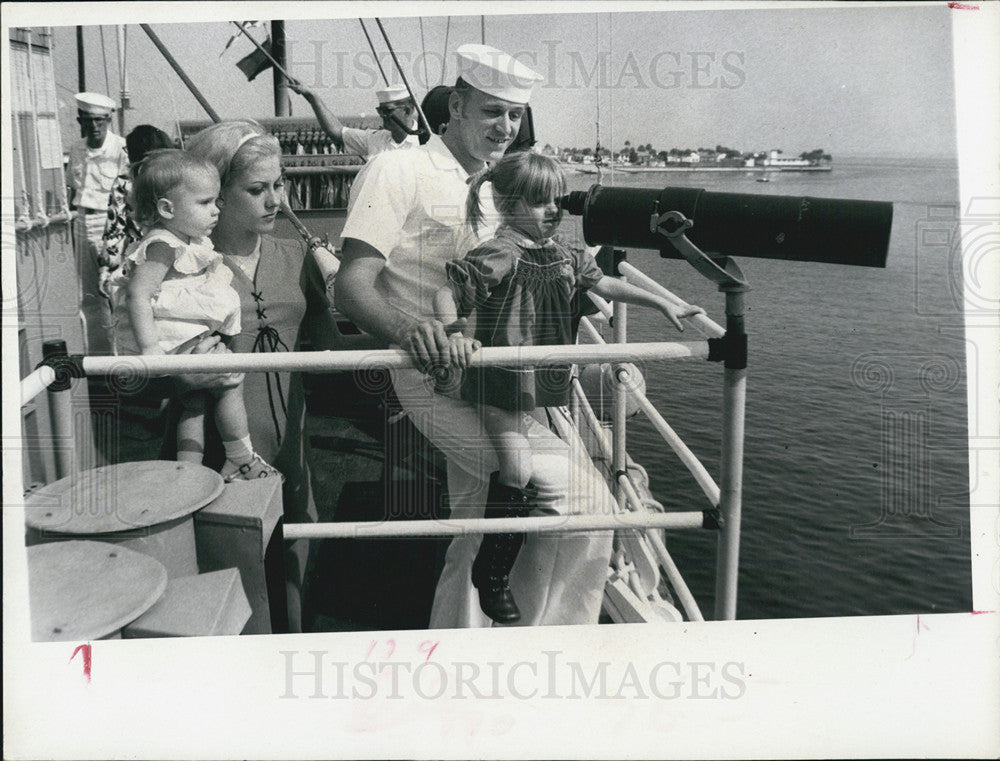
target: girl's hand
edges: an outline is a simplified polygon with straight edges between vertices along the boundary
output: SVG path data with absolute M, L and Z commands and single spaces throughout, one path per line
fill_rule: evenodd
M 467 338 L 460 332 L 456 332 L 448 335 L 449 345 L 449 362 L 451 366 L 461 369 L 467 368 L 472 355 L 482 347 L 478 340 Z
M 705 311 L 700 307 L 692 305 L 682 308 L 669 303 L 665 303 L 660 307 L 663 313 L 678 330 L 683 332 L 684 328 L 679 319 L 688 318 L 700 314 L 705 314 Z

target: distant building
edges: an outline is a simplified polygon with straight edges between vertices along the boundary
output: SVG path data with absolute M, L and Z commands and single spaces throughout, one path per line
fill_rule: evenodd
M 763 166 L 788 167 L 803 167 L 810 166 L 811 162 L 806 159 L 795 157 L 786 157 L 782 155 L 780 150 L 771 150 L 763 162 Z

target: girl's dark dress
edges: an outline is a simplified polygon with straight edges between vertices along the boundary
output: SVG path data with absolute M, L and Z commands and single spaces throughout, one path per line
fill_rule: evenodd
M 449 262 L 446 269 L 460 318 L 477 311 L 475 337 L 486 347 L 562 345 L 572 343 L 573 295 L 593 287 L 604 275 L 591 256 L 551 240 L 536 244 L 508 227 L 501 227 L 494 238 L 469 252 L 464 259 Z M 461 389 L 462 399 L 511 411 L 528 411 L 540 406 L 559 406 L 568 403 L 569 366 L 533 369 L 511 367 L 467 368 Z

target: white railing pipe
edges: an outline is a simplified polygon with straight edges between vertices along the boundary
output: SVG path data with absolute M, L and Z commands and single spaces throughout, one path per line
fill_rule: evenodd
M 627 390 L 667 444 L 668 444 L 692 475 L 713 506 L 718 506 L 720 497 L 720 489 L 705 467 L 667 422 L 645 395 L 641 392 L 635 382 L 630 379 L 626 386 Z M 581 326 L 597 343 L 603 343 L 603 338 L 585 317 L 581 322 Z M 620 371 L 627 373 L 627 369 Z M 581 388 L 578 393 L 583 393 Z
M 399 349 L 380 350 L 315 351 L 297 352 L 202 354 L 143 356 L 84 357 L 81 364 L 86 375 L 101 375 L 127 372 L 160 374 L 249 372 L 284 370 L 315 372 L 349 370 L 366 370 L 413 367 L 409 355 Z M 507 365 L 553 366 L 571 364 L 705 358 L 709 355 L 706 341 L 592 345 L 575 345 L 483 348 L 473 356 L 470 365 L 476 367 Z
M 619 265 L 622 272 L 632 279 L 635 284 L 667 299 L 677 306 L 689 306 L 688 303 L 650 277 L 627 262 L 623 262 Z M 705 315 L 696 315 L 685 320 L 692 325 L 701 333 L 707 337 L 717 338 L 723 336 L 726 330 Z
M 699 512 L 655 513 L 647 511 L 642 513 L 627 512 L 610 515 L 592 515 L 546 516 L 515 518 L 450 519 L 430 520 L 332 522 L 322 523 L 286 523 L 283 528 L 283 538 L 287 541 L 305 539 L 413 537 L 456 536 L 472 534 L 522 532 L 532 534 L 543 534 L 600 531 L 660 529 L 701 529 L 704 516 Z
M 43 365 L 31 373 L 20 381 L 21 406 L 23 406 L 31 402 L 34 398 L 47 389 L 49 385 L 55 381 L 56 377 L 55 371 L 51 367 Z

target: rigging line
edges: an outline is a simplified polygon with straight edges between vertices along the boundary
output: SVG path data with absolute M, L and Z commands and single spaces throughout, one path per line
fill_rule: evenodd
M 413 90 L 408 81 L 402 66 L 397 58 L 396 53 L 388 37 L 384 27 L 380 19 L 375 19 L 381 33 L 402 80 L 403 84 L 406 88 L 413 102 L 419 118 L 419 122 L 429 135 L 433 134 L 425 115 Z
M 115 50 L 116 60 L 118 64 L 117 69 L 119 90 L 124 90 L 124 83 L 123 74 L 124 74 L 121 48 L 119 44 L 119 38 L 116 29 L 115 40 Z
M 373 57 L 378 67 L 384 82 L 387 86 L 390 83 L 383 69 L 373 43 L 362 18 L 358 19 L 373 55 Z
M 425 76 L 424 81 L 424 86 L 429 89 L 430 85 L 429 77 L 427 69 L 427 56 L 426 47 L 424 39 L 423 17 L 419 17 L 419 24 L 421 43 L 424 73 Z
M 103 25 L 99 27 L 103 60 L 104 64 L 104 73 L 106 86 L 105 89 L 105 93 L 110 92 L 110 85 L 106 52 L 104 32 L 104 27 Z
M 42 220 L 47 218 L 42 186 L 41 133 L 39 124 L 37 103 L 35 89 L 35 78 L 31 28 L 27 32 L 27 65 L 32 115 L 32 123 L 34 132 L 35 146 L 34 154 L 35 158 L 37 185 L 35 189 L 35 218 Z
M 25 141 L 22 135 L 21 129 L 23 122 L 21 109 L 17 109 L 18 114 L 15 123 L 15 127 L 12 131 L 13 141 L 13 151 L 17 156 L 21 179 L 20 196 L 21 208 L 17 215 L 17 221 L 21 223 L 30 224 L 31 214 L 31 201 L 29 191 L 29 180 L 26 169 L 24 158 Z M 28 55 L 25 73 L 28 74 L 28 67 L 30 67 L 30 61 L 31 49 L 29 36 Z M 28 100 L 30 101 L 32 94 L 28 92 Z M 31 87 L 30 77 L 27 86 Z M 21 106 L 26 105 L 21 102 Z
M 447 16 L 446 28 L 442 61 L 441 80 L 439 84 L 443 84 L 446 78 L 447 60 L 448 42 L 450 30 L 450 16 Z
M 597 167 L 597 183 L 601 185 L 603 178 L 603 162 L 601 158 L 600 133 L 600 70 L 598 65 L 598 76 L 595 80 L 596 118 L 595 126 L 596 130 L 596 134 L 595 163 Z M 600 18 L 599 14 L 595 14 L 595 54 L 600 62 L 600 41 L 599 24 Z
M 608 107 L 609 115 L 609 124 L 610 138 L 612 147 L 611 149 L 610 180 L 609 184 L 614 187 L 615 183 L 614 120 L 614 97 L 613 88 L 609 88 L 609 103 Z M 611 60 L 613 53 L 613 16 L 610 12 L 608 15 L 609 27 L 609 51 L 608 62 L 609 70 L 611 67 Z

